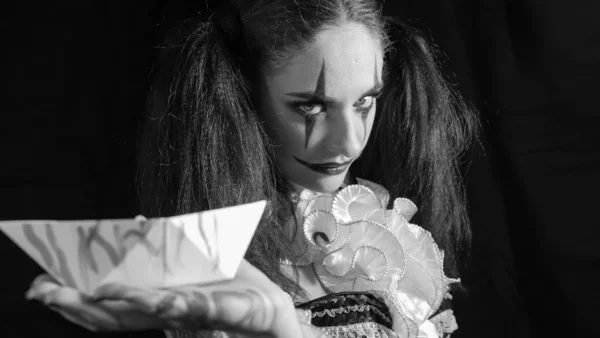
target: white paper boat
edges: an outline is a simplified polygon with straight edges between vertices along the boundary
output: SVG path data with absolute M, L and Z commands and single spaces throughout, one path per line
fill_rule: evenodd
M 60 282 L 91 295 L 98 286 L 111 282 L 117 282 L 140 287 L 164 287 L 196 283 L 209 283 L 233 278 L 250 242 L 266 206 L 265 201 L 167 218 L 69 221 L 0 221 L 0 229 L 45 270 Z

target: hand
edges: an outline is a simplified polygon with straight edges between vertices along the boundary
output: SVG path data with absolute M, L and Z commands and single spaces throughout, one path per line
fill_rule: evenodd
M 243 260 L 234 279 L 218 284 L 200 286 L 192 285 L 160 289 L 144 289 L 115 284 L 107 284 L 99 287 L 92 296 L 85 295 L 72 288 L 59 285 L 50 275 L 42 275 L 36 278 L 27 294 L 27 298 L 39 300 L 68 320 L 92 331 L 132 331 L 150 329 L 166 329 L 221 330 L 246 334 L 278 338 L 311 338 L 327 336 L 311 324 L 302 311 L 294 308 L 291 298 L 261 272 L 245 260 Z

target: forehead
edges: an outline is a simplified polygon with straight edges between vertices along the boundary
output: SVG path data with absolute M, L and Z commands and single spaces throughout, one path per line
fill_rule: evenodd
M 374 86 L 375 74 L 380 80 L 383 61 L 382 56 L 382 50 L 379 40 L 364 25 L 355 23 L 348 23 L 341 26 L 332 27 L 324 30 L 317 35 L 313 43 L 308 50 L 297 54 L 287 65 L 281 68 L 275 73 L 266 78 L 271 91 L 279 92 L 302 91 L 309 91 L 314 90 L 322 67 L 325 67 L 325 81 L 326 95 L 341 100 L 360 94 Z

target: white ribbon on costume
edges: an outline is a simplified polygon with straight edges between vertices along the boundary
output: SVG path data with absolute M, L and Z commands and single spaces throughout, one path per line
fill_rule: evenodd
M 419 327 L 419 331 L 418 338 L 439 338 L 437 331 L 434 325 L 431 321 L 427 320 L 426 321 L 422 323 Z

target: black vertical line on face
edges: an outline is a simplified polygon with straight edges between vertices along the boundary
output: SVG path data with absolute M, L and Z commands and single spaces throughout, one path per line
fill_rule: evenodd
M 322 67 L 320 71 L 315 90 L 313 95 L 316 97 L 323 98 L 325 97 L 325 62 L 323 59 Z M 305 118 L 305 148 L 307 148 L 309 140 L 313 130 L 315 122 L 315 116 L 307 115 Z

